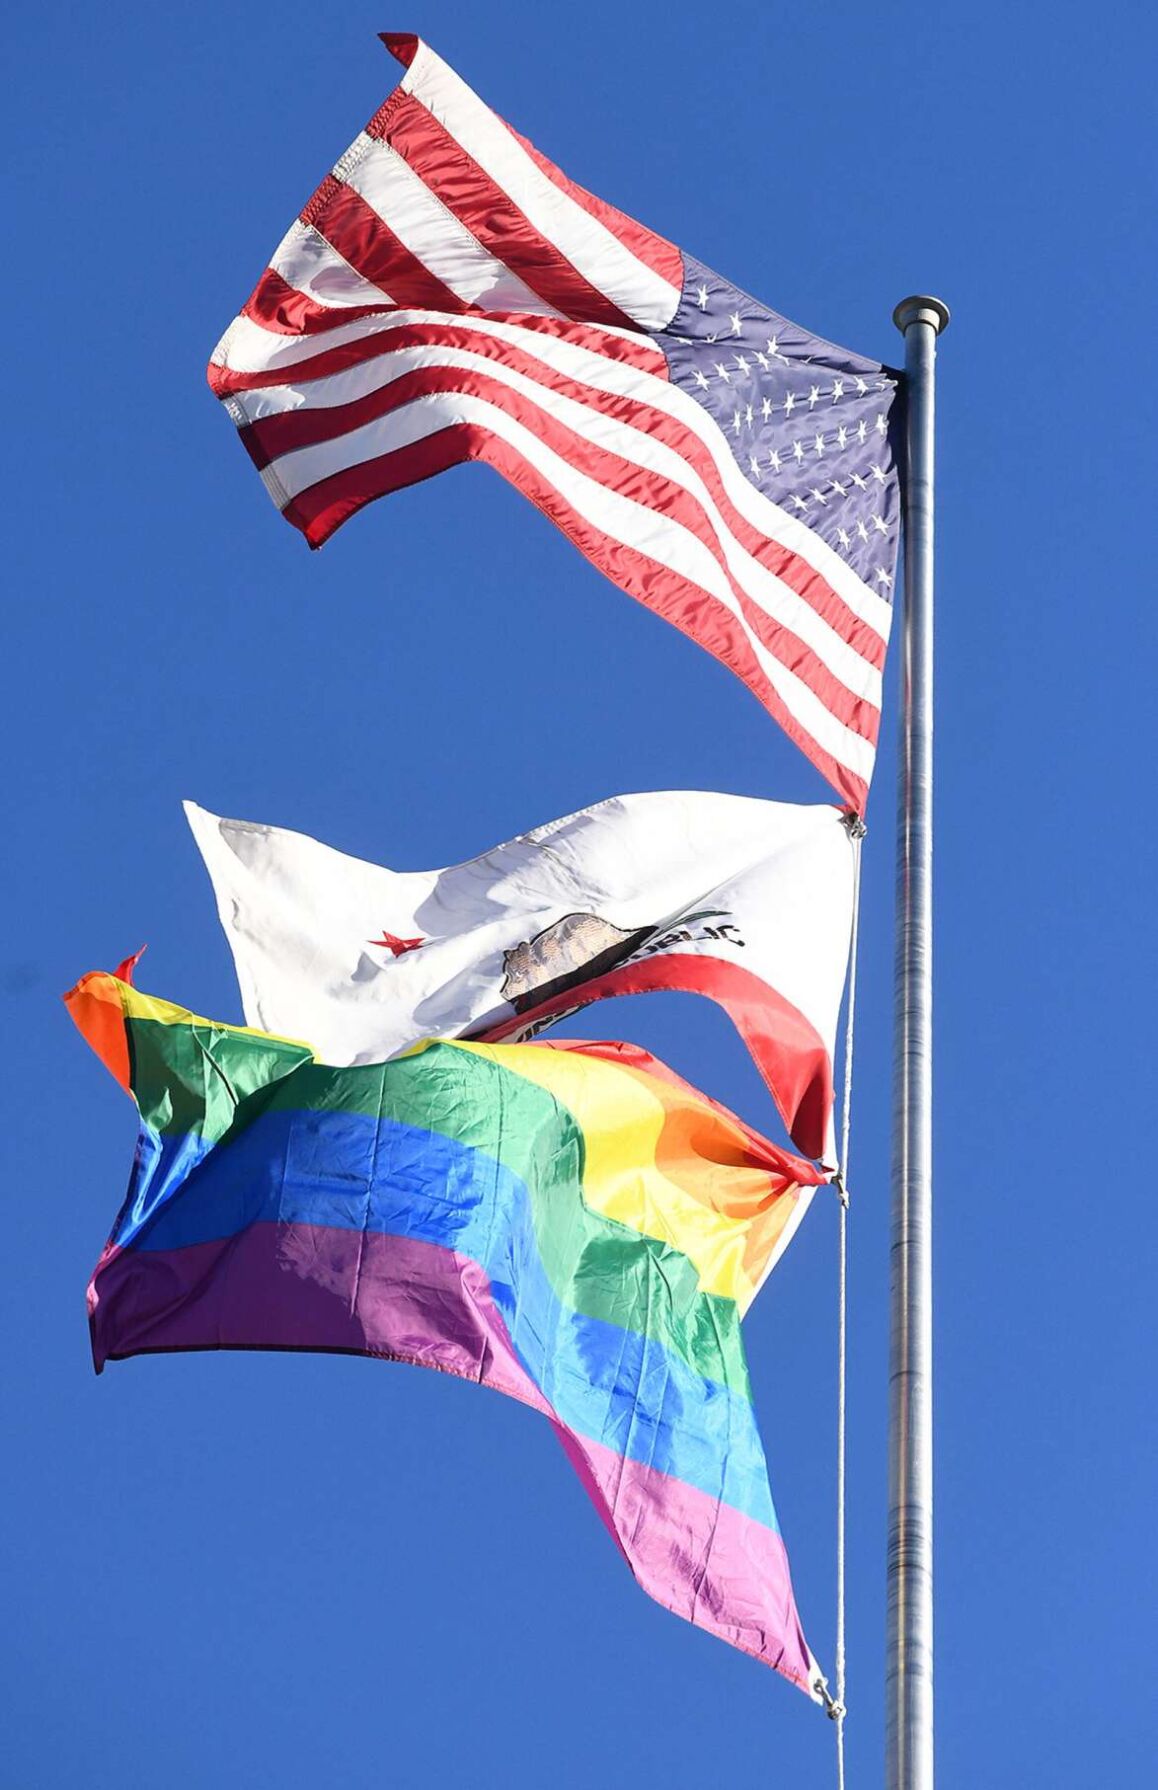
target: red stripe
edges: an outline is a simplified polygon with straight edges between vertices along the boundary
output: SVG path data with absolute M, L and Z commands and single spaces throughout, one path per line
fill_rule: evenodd
M 493 358 L 507 358 L 495 339 L 472 332 L 457 317 L 444 322 L 383 327 L 383 331 L 330 349 L 320 347 L 317 355 L 282 366 L 275 365 L 253 372 L 238 372 L 211 362 L 207 372 L 208 382 L 218 396 L 279 385 L 298 386 L 339 373 L 398 348 L 448 341 L 484 353 L 483 342 L 494 343 Z M 600 355 L 604 359 L 630 366 L 667 380 L 666 358 L 646 337 L 614 335 L 601 328 L 537 315 L 487 312 L 488 319 L 514 324 L 521 329 L 555 337 Z M 331 308 L 315 307 L 323 320 L 318 328 L 334 328 L 365 315 L 380 316 L 377 308 L 340 312 Z
M 682 252 L 669 241 L 575 183 L 529 141 L 504 120 L 500 120 L 545 176 L 613 235 L 639 260 L 680 292 L 684 282 L 684 266 Z
M 705 483 L 733 536 L 758 562 L 801 597 L 836 633 L 878 671 L 883 667 L 887 643 L 870 624 L 856 614 L 807 559 L 770 539 L 750 523 L 734 505 L 712 457 L 695 431 L 644 399 L 608 393 L 554 369 L 505 340 L 472 331 L 468 321 L 460 325 L 421 326 L 395 335 L 386 351 L 423 342 L 460 348 L 506 365 L 547 388 L 570 397 L 602 415 L 611 416 L 664 443 L 689 464 Z M 260 425 L 270 459 L 294 446 L 330 439 L 357 425 L 345 418 L 359 410 L 359 405 L 303 409 L 277 422 L 287 430 L 283 437 L 267 423 Z M 584 326 L 565 325 L 553 333 L 577 346 L 600 354 L 623 339 L 598 332 L 585 339 L 574 332 Z M 763 640 L 767 619 L 755 604 L 753 626 Z M 298 376 L 287 372 L 287 378 L 298 385 Z M 368 410 L 361 420 L 377 413 Z M 266 377 L 263 384 L 278 383 Z
M 310 221 L 342 258 L 364 277 L 383 288 L 399 308 L 421 308 L 460 313 L 470 308 L 446 286 L 407 248 L 371 206 L 351 188 L 330 176 L 311 203 Z
M 455 424 L 417 443 L 364 462 L 318 483 L 289 503 L 282 514 L 318 548 L 342 523 L 367 503 L 471 460 L 491 465 L 551 519 L 593 565 L 627 593 L 669 621 L 734 672 L 852 808 L 862 813 L 868 784 L 827 754 L 788 712 L 760 668 L 747 637 L 737 621 L 718 600 L 644 554 L 613 541 L 575 512 L 562 495 L 510 446 L 476 424 Z
M 477 1036 L 492 1042 L 510 1039 L 529 1025 L 574 1012 L 607 997 L 662 991 L 702 994 L 726 1010 L 760 1070 L 795 1145 L 809 1157 L 819 1160 L 824 1153 L 833 1098 L 832 1066 L 824 1042 L 804 1014 L 752 971 L 728 959 L 663 951 L 621 966 L 503 1021 Z M 778 1152 L 775 1167 L 808 1184 L 816 1182 L 815 1172 Z M 637 1065 L 649 1073 L 657 1073 L 654 1061 Z
M 868 700 L 855 696 L 799 637 L 756 604 L 727 566 L 724 553 L 701 503 L 676 481 L 645 470 L 614 452 L 593 445 L 544 411 L 535 402 L 482 372 L 431 366 L 411 370 L 383 388 L 345 406 L 288 412 L 253 423 L 240 432 L 259 470 L 297 448 L 338 438 L 434 393 L 464 393 L 487 400 L 524 425 L 563 458 L 611 490 L 685 527 L 710 550 L 733 590 L 749 627 L 763 645 L 810 687 L 839 719 L 866 738 L 875 738 L 880 711 Z
M 405 93 L 391 112 L 384 129 L 375 120 L 369 133 L 387 142 L 409 165 L 438 199 L 490 253 L 507 266 L 553 308 L 577 320 L 615 327 L 637 328 L 632 318 L 583 276 L 550 240 L 535 228 L 502 187 L 498 185 L 418 100 Z
M 683 282 L 683 258 L 676 246 L 573 182 L 527 140 L 496 114 L 492 114 L 531 157 L 542 174 L 601 224 L 640 260 L 679 291 Z M 421 42 L 415 34 L 380 33 L 381 40 L 404 67 L 411 67 Z M 385 135 L 385 106 L 368 127 L 368 134 Z
M 322 305 L 305 293 L 290 285 L 274 269 L 267 269 L 241 313 L 264 327 L 290 337 L 320 333 L 337 325 L 380 314 L 390 307 L 384 294 L 380 305 L 333 307 Z M 214 383 L 211 369 L 210 384 Z
M 414 33 L 379 33 L 380 40 L 402 65 L 409 69 L 413 61 L 422 40 Z

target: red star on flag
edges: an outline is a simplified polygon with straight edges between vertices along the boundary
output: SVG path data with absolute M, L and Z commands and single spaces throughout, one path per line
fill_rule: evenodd
M 421 947 L 426 941 L 423 937 L 404 939 L 384 931 L 380 939 L 367 941 L 372 945 L 387 948 L 396 959 L 405 953 Z

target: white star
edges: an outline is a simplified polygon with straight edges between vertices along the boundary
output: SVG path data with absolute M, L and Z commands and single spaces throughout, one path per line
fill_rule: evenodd
M 762 369 L 768 371 L 768 359 L 765 353 L 758 350 L 755 354 L 755 359 Z
M 840 527 L 837 532 L 841 547 L 846 550 L 851 546 L 851 538 L 846 528 Z
M 696 297 L 696 302 L 701 310 L 706 310 L 709 296 L 706 285 L 701 284 L 698 289 Z
M 696 369 L 694 376 L 697 383 L 702 389 L 708 389 L 709 385 L 709 381 L 707 377 L 701 369 Z
M 863 444 L 866 439 L 867 433 L 867 428 L 863 417 L 857 425 L 857 440 Z
M 746 375 L 750 372 L 750 364 L 744 355 L 738 353 L 735 357 L 736 368 Z
M 804 512 L 807 507 L 807 500 L 796 493 L 791 500 L 799 512 Z
M 875 422 L 875 427 L 878 434 L 885 435 L 887 427 L 885 413 L 878 413 Z
M 779 452 L 774 449 L 770 451 L 769 464 L 770 469 L 779 472 L 781 469 L 781 461 Z
M 881 535 L 887 535 L 888 531 L 887 525 L 883 518 L 878 515 L 874 515 L 871 519 L 873 525 Z
M 844 396 L 844 381 L 834 378 L 832 397 L 834 403 Z
M 822 433 L 817 433 L 814 439 L 814 452 L 818 457 L 822 455 L 824 451 L 824 437 Z
M 753 474 L 758 474 L 760 470 L 758 457 L 754 454 L 750 456 L 750 469 Z
M 784 403 L 784 412 L 786 417 L 791 415 L 797 401 L 795 395 L 789 392 L 785 398 Z
M 882 483 L 886 482 L 886 476 L 884 471 L 879 465 L 874 463 L 871 469 L 872 477 L 878 482 Z
M 726 382 L 730 382 L 730 372 L 724 363 L 715 363 L 716 370 L 721 379 Z
M 811 491 L 811 496 L 823 506 L 827 507 L 828 500 L 823 494 L 820 489 L 814 487 Z
M 804 457 L 804 450 L 802 441 L 798 440 L 793 443 L 793 453 L 797 463 L 802 462 Z
M 734 413 L 732 423 L 733 433 L 738 435 L 742 425 L 742 413 L 738 408 Z
M 856 384 L 858 395 L 867 395 L 869 389 L 865 380 L 861 376 L 856 376 Z
M 892 576 L 883 568 L 877 568 L 875 575 L 878 583 L 886 588 L 892 585 Z
M 773 357 L 781 360 L 788 365 L 788 358 L 780 349 L 778 343 L 778 337 L 774 335 L 768 339 L 767 346 L 769 352 Z
M 810 411 L 818 401 L 821 394 L 820 386 L 811 386 L 808 400 Z
M 883 390 L 888 389 L 889 381 L 883 378 L 879 378 L 876 382 L 876 386 L 878 390 Z
M 847 430 L 844 425 L 840 425 L 837 432 L 838 448 L 845 449 L 847 442 Z
M 838 480 L 831 480 L 829 488 L 838 493 L 843 497 L 847 494 L 847 485 Z
M 745 420 L 748 425 L 752 424 L 754 419 L 753 406 L 748 403 L 745 408 Z
M 733 313 L 729 315 L 732 333 L 736 335 L 741 334 L 741 318 L 739 313 Z
M 867 481 L 864 476 L 854 471 L 850 474 L 853 484 L 859 489 L 867 489 Z
M 869 538 L 867 528 L 863 520 L 858 519 L 856 523 L 856 531 L 858 535 L 863 541 L 867 542 Z
M 772 409 L 772 401 L 766 396 L 762 401 L 761 408 L 761 412 L 763 420 L 769 420 Z

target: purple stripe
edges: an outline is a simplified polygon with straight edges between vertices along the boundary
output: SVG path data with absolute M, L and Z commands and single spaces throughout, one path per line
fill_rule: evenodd
M 165 1251 L 107 1250 L 94 1275 L 89 1298 L 95 1364 L 144 1352 L 244 1348 L 350 1351 L 430 1367 L 492 1387 L 548 1415 L 588 1493 L 642 1588 L 663 1607 L 756 1657 L 808 1691 L 810 1660 L 797 1615 L 783 1542 L 775 1532 L 700 1490 L 566 1429 L 520 1363 L 482 1267 L 469 1258 L 415 1239 L 297 1224 L 258 1224 L 231 1238 Z
M 416 1239 L 301 1224 L 257 1224 L 233 1237 L 166 1251 L 107 1250 L 95 1270 L 89 1296 L 94 1362 L 99 1373 L 105 1361 L 147 1352 L 243 1348 L 354 1352 L 428 1367 L 491 1386 L 551 1416 L 552 1409 L 519 1362 L 500 1314 L 495 1309 L 486 1272 L 472 1259 Z
M 779 1534 L 692 1486 L 638 1462 L 625 1459 L 556 1423 L 554 1427 L 607 1528 L 622 1550 L 638 1583 L 658 1604 L 773 1667 L 810 1694 L 811 1660 L 796 1608 L 785 1547 Z

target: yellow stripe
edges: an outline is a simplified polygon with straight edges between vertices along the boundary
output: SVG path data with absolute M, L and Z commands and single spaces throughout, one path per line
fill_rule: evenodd
M 305 1041 L 268 1033 L 260 1029 L 233 1025 L 201 1017 L 178 1005 L 144 993 L 108 973 L 97 972 L 83 978 L 85 992 L 97 999 L 120 1005 L 125 1018 L 144 1021 L 153 1021 L 169 1025 L 189 1025 L 208 1028 L 217 1033 L 264 1039 L 305 1049 L 316 1060 L 315 1048 Z
M 696 1268 L 703 1290 L 733 1299 L 743 1312 L 756 1289 L 743 1264 L 752 1221 L 732 1217 L 690 1195 L 660 1171 L 654 1157 L 669 1105 L 694 1104 L 669 1085 L 664 1099 L 648 1085 L 650 1077 L 606 1061 L 530 1045 L 491 1045 L 460 1040 L 440 1040 L 482 1056 L 540 1086 L 568 1110 L 582 1131 L 585 1145 L 584 1197 L 594 1210 L 641 1234 L 663 1240 L 686 1256 Z M 723 1118 L 704 1102 L 701 1109 L 724 1128 Z M 734 1187 L 735 1169 L 728 1170 Z

